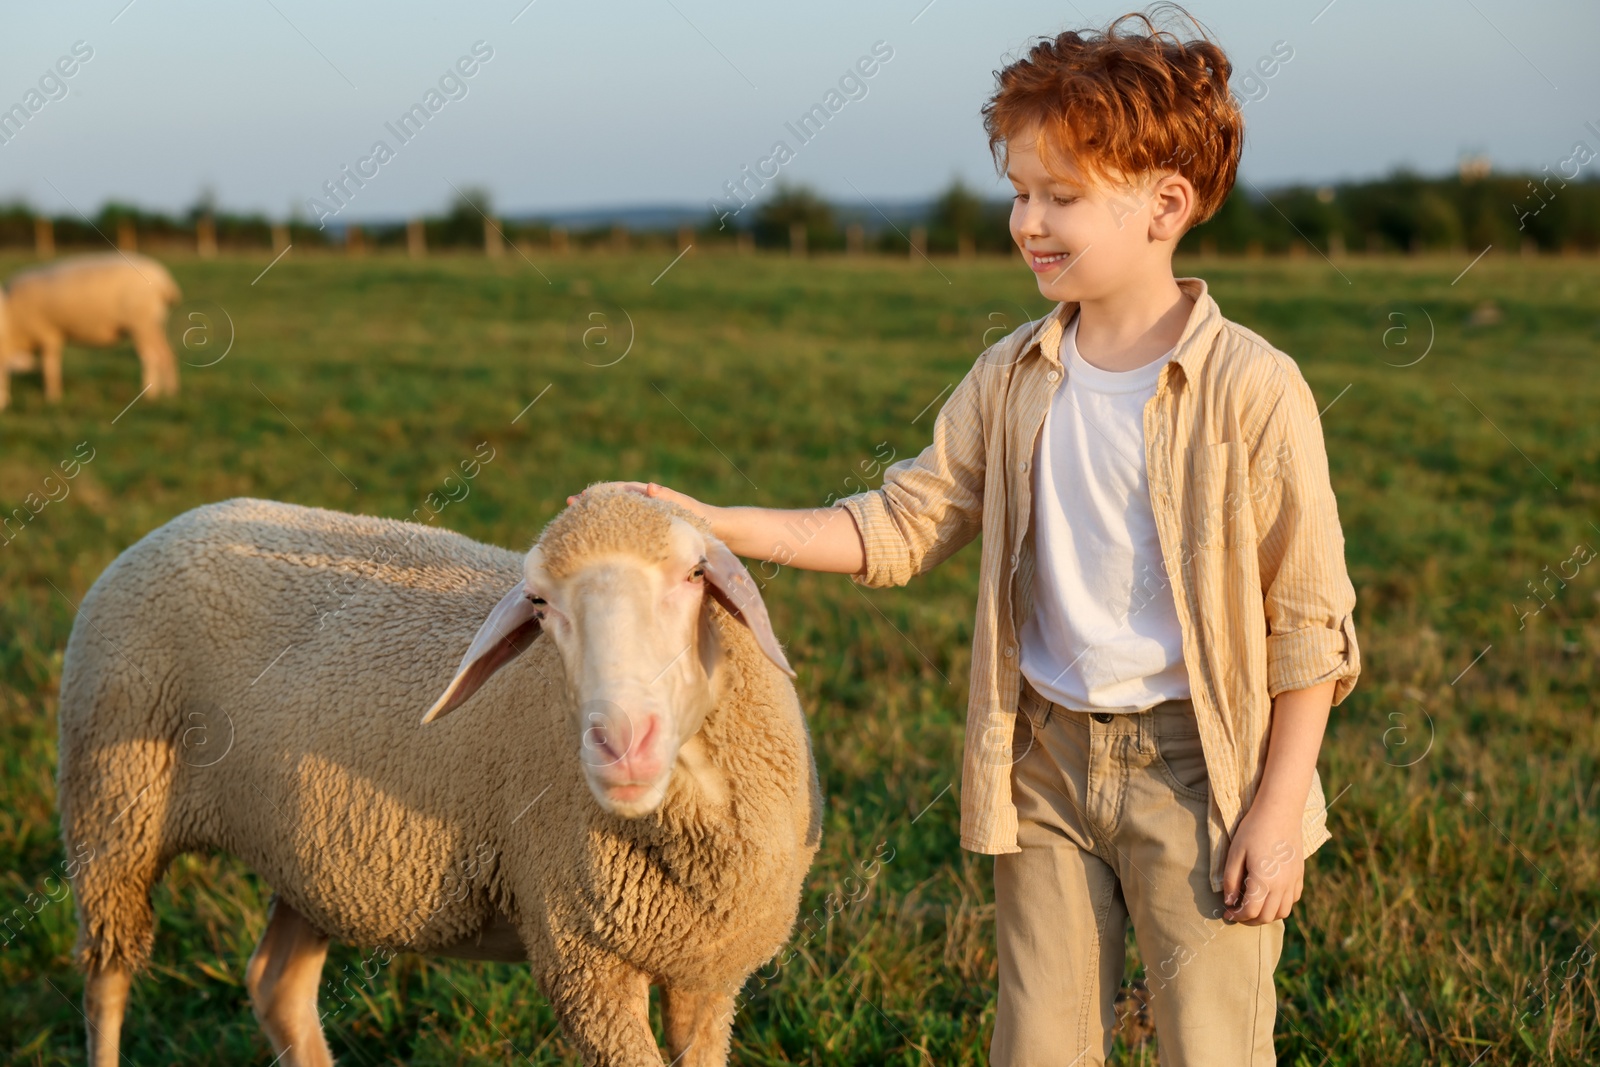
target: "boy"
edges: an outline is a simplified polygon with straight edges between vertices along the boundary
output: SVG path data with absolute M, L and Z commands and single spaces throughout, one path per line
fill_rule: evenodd
M 1129 918 L 1144 960 L 1163 1064 L 1274 1064 L 1275 971 L 1286 917 L 1300 895 L 1305 857 L 1329 838 L 1316 759 L 1330 708 L 1351 692 L 1360 668 L 1343 545 L 1315 401 L 1294 360 L 1223 316 L 1200 278 L 1174 278 L 1170 264 L 1179 237 L 1220 208 L 1235 178 L 1243 131 L 1223 52 L 1208 40 L 1181 42 L 1135 15 L 1147 33 L 1060 34 L 1004 69 L 984 113 L 991 147 L 1015 189 L 1011 234 L 1055 311 L 987 348 L 941 408 L 927 449 L 886 469 L 883 486 L 822 509 L 715 508 L 654 484 L 624 483 L 696 510 L 738 555 L 845 574 L 864 586 L 902 585 L 984 533 L 961 796 L 961 845 L 994 857 L 1000 995 L 989 1061 L 1001 1067 L 1094 1065 L 1110 1054 Z M 811 535 L 791 544 L 794 522 Z

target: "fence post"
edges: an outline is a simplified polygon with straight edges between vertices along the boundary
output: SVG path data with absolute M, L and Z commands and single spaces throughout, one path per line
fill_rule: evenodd
M 41 259 L 53 258 L 55 254 L 55 244 L 53 234 L 53 222 L 47 217 L 36 217 L 34 221 L 36 256 Z
M 137 253 L 137 232 L 135 224 L 132 219 L 124 218 L 118 221 L 118 230 L 117 245 L 119 250 L 128 253 Z
M 910 234 L 910 255 L 913 260 L 926 257 L 927 235 L 926 226 L 914 226 Z
M 218 248 L 214 218 L 208 214 L 200 217 L 196 222 L 196 246 L 199 257 L 203 259 L 215 259 L 218 253 Z
M 407 221 L 407 246 L 410 259 L 423 259 L 426 254 L 426 239 L 425 224 L 423 220 L 414 218 Z

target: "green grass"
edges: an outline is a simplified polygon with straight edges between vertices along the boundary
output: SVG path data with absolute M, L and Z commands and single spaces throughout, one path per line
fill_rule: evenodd
M 652 285 L 671 253 L 539 259 L 545 279 L 523 260 L 288 257 L 253 283 L 268 258 L 172 263 L 190 309 L 209 313 L 216 333 L 185 355 L 192 365 L 216 360 L 231 318 L 234 346 L 215 366 L 186 366 L 176 401 L 140 400 L 131 350 L 68 351 L 65 404 L 47 408 L 35 375 L 16 379 L 13 410 L 0 415 L 0 507 L 61 490 L 45 480 L 86 441 L 94 457 L 0 552 L 0 904 L 29 916 L 0 954 L 0 1046 L 16 1064 L 81 1062 L 83 1042 L 70 901 L 57 902 L 62 857 L 54 812 L 55 718 L 61 656 L 77 600 L 121 549 L 194 505 L 245 494 L 393 517 L 411 516 L 484 441 L 496 457 L 433 522 L 521 550 L 574 491 L 597 479 L 654 478 L 711 502 L 811 507 L 860 489 L 861 463 L 913 455 L 928 442 L 935 400 L 971 366 L 987 329 L 1046 311 L 1019 264 L 718 258 L 697 249 Z M 1599 266 L 1591 259 L 1516 260 L 1494 251 L 1454 284 L 1468 257 L 1415 261 L 1255 261 L 1180 262 L 1208 279 L 1224 311 L 1295 356 L 1319 399 L 1358 605 L 1364 676 L 1333 716 L 1322 762 L 1334 839 L 1312 858 L 1280 966 L 1279 1058 L 1286 1066 L 1599 1062 L 1596 659 L 1600 654 L 1600 567 L 1570 563 L 1576 546 L 1600 547 Z M 882 848 L 894 850 L 865 899 L 833 916 L 767 986 L 753 980 L 734 1032 L 737 1063 L 983 1064 L 996 1000 L 991 860 L 959 849 L 956 799 L 979 549 L 972 546 L 906 589 L 861 591 L 840 576 L 784 571 L 766 589 L 767 602 L 798 671 L 827 800 L 824 840 L 802 905 L 809 914 Z M 155 966 L 135 982 L 123 1042 L 128 1063 L 270 1062 L 240 979 L 269 895 L 260 880 L 228 857 L 183 857 L 158 889 Z M 570 1062 L 570 1052 L 524 968 L 400 956 L 330 1029 L 343 1063 Z M 1123 1063 L 1153 1063 L 1154 1044 L 1129 1020 Z M 1528 584 L 1554 573 L 1537 616 Z M 336 945 L 330 976 L 360 956 Z M 1143 972 L 1130 942 L 1130 984 Z

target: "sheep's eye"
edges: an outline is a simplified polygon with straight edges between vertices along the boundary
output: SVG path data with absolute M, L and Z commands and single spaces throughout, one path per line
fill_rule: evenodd
M 695 567 L 688 579 L 693 582 L 698 582 L 704 579 L 705 573 L 705 567 L 702 565 Z

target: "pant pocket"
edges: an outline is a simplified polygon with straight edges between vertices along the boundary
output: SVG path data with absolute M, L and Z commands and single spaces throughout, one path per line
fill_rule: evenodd
M 1025 682 L 1023 689 L 1019 697 L 1017 706 L 1018 718 L 1026 718 L 1035 731 L 1041 731 L 1047 725 L 1053 709 L 1050 702 L 1035 694 L 1029 692 Z
M 1041 729 L 1023 709 L 1019 708 L 1014 720 L 1011 744 L 1011 766 L 1016 766 L 1039 745 L 1038 735 Z
M 1197 733 L 1184 732 L 1176 735 L 1158 736 L 1156 740 L 1156 764 L 1165 780 L 1179 795 L 1198 800 L 1209 799 L 1209 781 L 1202 741 Z

